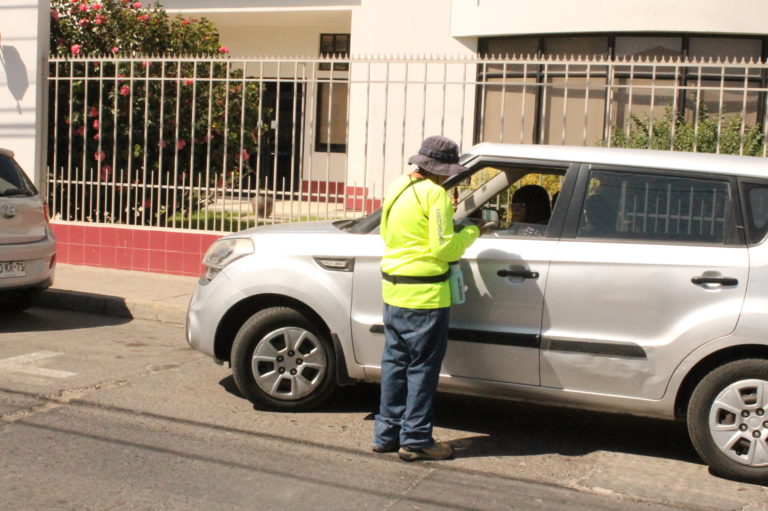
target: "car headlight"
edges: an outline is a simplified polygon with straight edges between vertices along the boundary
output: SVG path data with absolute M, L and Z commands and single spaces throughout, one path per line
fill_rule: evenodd
M 235 238 L 231 239 L 222 239 L 218 240 L 211 245 L 207 251 L 203 259 L 203 263 L 206 267 L 206 278 L 211 281 L 224 267 L 238 259 L 253 253 L 255 251 L 253 243 L 250 238 Z

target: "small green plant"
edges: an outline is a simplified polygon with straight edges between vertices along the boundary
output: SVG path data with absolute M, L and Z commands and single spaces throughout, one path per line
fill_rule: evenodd
M 631 115 L 631 121 L 628 130 L 616 129 L 610 140 L 610 146 L 616 147 L 683 151 L 708 153 L 739 154 L 742 147 L 744 155 L 759 156 L 763 154 L 764 139 L 762 125 L 744 125 L 742 133 L 742 113 L 727 118 L 723 116 L 719 119 L 710 115 L 705 106 L 701 106 L 697 121 L 693 122 L 673 113 L 672 107 L 668 105 L 663 116 L 653 120 L 646 116 Z M 603 140 L 599 145 L 605 145 Z
M 169 219 L 169 227 L 188 228 L 200 230 L 228 232 L 236 232 L 256 226 L 264 224 L 263 220 L 257 223 L 254 217 L 238 216 L 228 212 L 201 211 L 190 215 L 185 213 L 178 213 Z

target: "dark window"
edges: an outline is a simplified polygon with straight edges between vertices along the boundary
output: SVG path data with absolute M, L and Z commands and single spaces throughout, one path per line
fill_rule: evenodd
M 748 235 L 750 243 L 755 244 L 763 240 L 768 232 L 768 185 L 764 184 L 750 183 L 744 184 L 744 196 L 746 204 Z
M 348 83 L 349 63 L 333 61 L 320 63 L 318 67 L 319 71 L 317 86 L 317 100 L 315 150 L 325 152 L 346 152 L 347 127 Z M 320 56 L 328 58 L 345 58 L 349 56 L 350 48 L 350 34 L 320 34 Z
M 348 83 L 343 81 L 318 82 L 316 137 L 316 151 L 331 152 L 346 152 L 348 88 Z
M 583 238 L 603 238 L 690 243 L 724 243 L 732 224 L 732 203 L 729 183 L 725 181 L 635 173 L 622 173 L 606 171 L 592 171 L 590 175 L 590 192 L 584 202 L 577 236 Z
M 582 58 L 602 57 L 619 61 L 626 58 L 641 59 L 631 65 L 616 65 L 610 75 L 607 67 L 594 63 L 588 66 L 573 60 L 567 65 L 555 62 L 514 63 L 489 61 L 478 66 L 479 80 L 475 142 L 538 143 L 580 145 L 592 145 L 603 142 L 613 128 L 629 129 L 636 114 L 647 115 L 655 119 L 676 114 L 688 121 L 701 122 L 703 116 L 729 121 L 742 114 L 746 126 L 756 126 L 765 115 L 766 95 L 764 91 L 768 73 L 758 67 L 729 66 L 716 63 L 718 59 L 743 59 L 764 62 L 768 56 L 768 38 L 670 33 L 663 34 L 598 33 L 592 34 L 480 38 L 477 51 L 485 58 L 511 56 L 547 59 L 551 57 Z M 663 59 L 685 58 L 713 59 L 714 65 L 663 65 Z M 585 115 L 562 115 L 565 110 L 587 111 Z
M 350 34 L 320 34 L 320 57 L 329 58 L 348 58 L 350 51 Z M 321 63 L 319 67 L 320 71 L 328 71 L 333 70 L 337 71 L 348 70 L 348 63 L 330 62 L 325 63 Z

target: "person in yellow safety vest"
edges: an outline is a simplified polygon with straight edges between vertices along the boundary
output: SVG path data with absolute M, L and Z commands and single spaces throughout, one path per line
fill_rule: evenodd
M 431 136 L 424 140 L 418 154 L 411 157 L 407 163 L 417 165 L 418 169 L 395 180 L 389 188 L 383 205 L 380 233 L 385 246 L 381 263 L 385 341 L 381 365 L 381 398 L 379 412 L 376 416 L 372 449 L 376 452 L 397 452 L 402 460 L 447 459 L 453 456 L 453 449 L 449 444 L 436 442 L 432 436 L 433 422 L 433 403 L 441 365 L 447 345 L 451 293 L 448 280 L 450 262 L 457 261 L 486 226 L 466 226 L 458 232 L 454 231 L 452 202 L 442 185 L 447 178 L 467 169 L 457 163 L 459 159 L 458 144 L 443 136 Z

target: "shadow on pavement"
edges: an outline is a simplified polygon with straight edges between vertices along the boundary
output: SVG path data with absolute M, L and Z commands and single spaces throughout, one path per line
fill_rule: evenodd
M 0 314 L 0 333 L 57 331 L 118 325 L 130 322 L 131 318 L 113 316 L 38 307 L 34 307 L 26 311 L 12 314 Z
M 468 435 L 453 442 L 457 458 L 557 454 L 568 456 L 581 456 L 598 451 L 606 451 L 662 458 L 702 464 L 691 443 L 684 423 L 626 415 L 604 413 L 527 403 L 445 394 L 440 393 L 436 401 L 435 426 L 463 432 Z M 379 385 L 363 383 L 352 387 L 341 387 L 325 405 L 315 412 L 306 412 L 301 415 L 316 413 L 365 413 L 364 420 L 372 422 L 378 408 Z M 229 393 L 244 399 L 236 386 L 233 378 L 229 376 L 218 383 Z
M 478 434 L 464 439 L 457 446 L 456 457 L 517 456 L 543 454 L 557 454 L 567 456 L 581 456 L 597 451 L 607 451 L 662 458 L 702 464 L 689 440 L 686 425 L 682 422 L 547 406 L 518 402 L 498 401 L 486 399 L 441 395 L 438 399 L 436 409 L 436 426 Z

